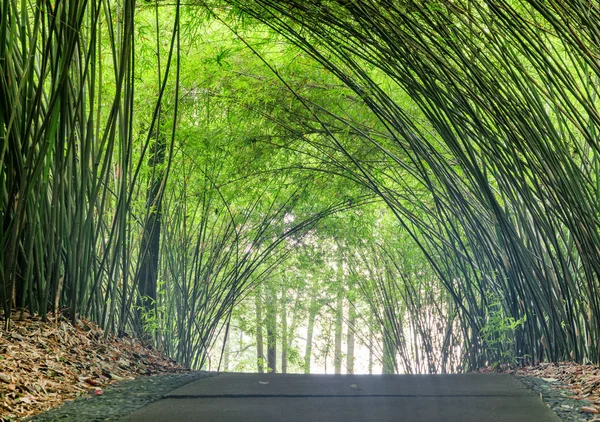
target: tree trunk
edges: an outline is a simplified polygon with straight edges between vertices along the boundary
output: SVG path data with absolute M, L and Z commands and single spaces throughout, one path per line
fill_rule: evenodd
M 342 340 L 343 306 L 343 292 L 340 285 L 340 289 L 337 294 L 336 301 L 335 322 L 334 345 L 334 374 L 341 374 L 342 358 Z
M 231 337 L 230 333 L 230 329 L 225 330 L 225 334 L 223 352 L 223 369 L 224 373 L 229 371 L 230 363 L 230 352 L 231 348 L 230 343 L 230 337 Z
M 374 340 L 373 331 L 370 327 L 369 334 L 369 353 L 368 370 L 369 374 L 373 375 L 373 360 L 374 362 L 373 356 L 373 352 Z
M 309 375 L 310 370 L 312 351 L 312 346 L 314 327 L 315 319 L 318 312 L 319 308 L 315 294 L 313 294 L 310 301 L 309 310 L 308 323 L 306 344 L 304 360 L 304 373 Z
M 296 291 L 294 297 L 288 297 L 288 303 L 294 302 L 293 310 L 291 312 L 291 319 L 289 319 L 287 324 L 288 328 L 287 333 L 286 358 L 288 353 L 288 352 L 293 345 L 294 335 L 297 331 L 300 322 L 303 322 L 304 315 L 302 315 L 303 303 L 303 299 L 306 293 L 302 290 L 300 291 Z
M 267 332 L 267 347 L 268 369 L 268 373 L 276 373 L 276 367 L 277 353 L 276 340 L 277 334 L 276 330 L 277 320 L 277 298 L 274 289 L 270 288 L 267 288 L 266 326 Z
M 281 352 L 281 373 L 287 373 L 288 357 L 288 331 L 287 308 L 287 295 L 286 291 L 285 280 L 284 281 L 284 285 L 282 289 L 281 304 L 281 321 L 282 329 Z
M 383 334 L 382 332 L 383 340 L 383 374 L 395 374 L 397 365 L 396 362 L 396 357 L 397 347 L 393 333 L 393 322 L 391 321 L 387 311 L 384 311 L 385 314 L 384 319 Z
M 139 258 L 140 264 L 136 282 L 139 290 L 141 311 L 138 311 L 138 329 L 144 337 L 153 333 L 147 333 L 143 323 L 143 315 L 152 318 L 155 311 L 157 292 L 158 268 L 161 228 L 162 196 L 162 192 L 165 181 L 165 173 L 161 168 L 165 160 L 166 143 L 162 135 L 158 132 L 151 148 L 149 164 L 152 169 L 152 174 L 146 197 L 146 215 L 140 247 Z
M 257 368 L 259 373 L 264 373 L 264 362 L 265 364 L 264 353 L 263 336 L 262 327 L 263 323 L 262 312 L 262 289 L 260 285 L 256 288 L 255 295 L 256 319 L 256 333 L 257 355 Z
M 346 365 L 348 374 L 354 374 L 354 368 L 355 338 L 354 331 L 357 317 L 356 310 L 351 302 L 349 305 L 349 317 L 348 321 L 347 342 L 347 350 Z

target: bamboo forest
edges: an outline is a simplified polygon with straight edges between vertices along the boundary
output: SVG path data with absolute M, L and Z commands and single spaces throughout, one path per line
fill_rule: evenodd
M 441 374 L 470 372 L 479 368 L 566 361 L 600 364 L 600 4 L 595 0 L 193 0 L 1 1 L 0 23 L 0 314 L 4 328 L 30 314 L 49 321 L 60 312 L 73 322 L 83 318 L 98 324 L 107 335 L 137 338 L 188 368 L 236 372 Z

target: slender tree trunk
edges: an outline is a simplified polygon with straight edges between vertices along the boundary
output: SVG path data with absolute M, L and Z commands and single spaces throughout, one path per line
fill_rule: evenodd
M 383 374 L 395 374 L 395 352 L 394 341 L 388 333 L 384 331 L 383 338 Z
M 143 229 L 143 233 L 140 245 L 139 259 L 141 263 L 139 269 L 136 282 L 141 298 L 142 313 L 149 314 L 155 311 L 157 295 L 158 267 L 161 230 L 162 191 L 165 181 L 165 175 L 161 167 L 165 161 L 166 144 L 162 135 L 158 133 L 151 148 L 151 154 L 149 164 L 152 169 L 152 175 L 146 198 L 146 217 Z M 137 324 L 141 334 L 145 336 L 152 335 L 145 332 L 139 312 Z
M 264 356 L 263 333 L 262 328 L 263 324 L 262 309 L 262 288 L 260 285 L 256 288 L 255 295 L 256 319 L 256 333 L 257 355 L 257 368 L 259 373 L 264 373 L 264 366 L 265 360 Z
M 223 353 L 223 369 L 224 373 L 229 371 L 230 363 L 230 352 L 231 348 L 230 343 L 230 338 L 231 336 L 229 330 L 225 330 L 225 335 Z
M 287 373 L 288 357 L 288 330 L 287 307 L 287 295 L 285 283 L 284 279 L 284 285 L 282 289 L 281 304 L 281 321 L 282 329 L 281 352 L 281 373 Z
M 384 320 L 383 333 L 382 332 L 383 339 L 383 374 L 394 374 L 396 371 L 396 358 L 397 346 L 394 338 L 393 331 L 393 323 L 389 317 L 388 312 L 385 312 Z
M 308 375 L 310 372 L 311 360 L 312 354 L 313 338 L 315 319 L 319 309 L 315 293 L 311 298 L 309 307 L 308 324 L 306 344 L 304 360 L 304 372 Z
M 266 312 L 267 310 L 266 318 L 267 340 L 267 347 L 268 369 L 269 373 L 276 373 L 277 347 L 277 330 L 276 332 L 277 324 L 277 299 L 275 291 L 271 288 L 267 288 L 267 301 Z
M 336 301 L 335 322 L 334 345 L 334 374 L 341 374 L 341 369 L 343 357 L 342 354 L 342 340 L 343 306 L 343 292 L 340 285 L 340 289 L 337 294 Z
M 291 319 L 288 323 L 286 353 L 289 351 L 293 344 L 294 337 L 294 333 L 296 333 L 300 322 L 303 321 L 303 315 L 301 315 L 302 305 L 302 300 L 305 292 L 301 291 L 296 291 L 294 297 L 287 298 L 289 299 L 287 300 L 294 303 L 293 311 L 291 313 Z
M 331 320 L 329 320 L 324 324 L 327 328 L 327 330 L 325 338 L 325 346 L 323 352 L 324 371 L 326 375 L 327 373 L 327 366 L 329 354 L 331 350 L 332 346 L 331 339 L 332 339 L 331 332 L 332 326 L 333 324 Z
M 369 374 L 373 374 L 374 353 L 373 348 L 374 350 L 374 321 L 373 314 L 374 313 L 370 312 L 369 321 L 369 328 L 368 345 L 369 353 L 368 368 Z
M 349 307 L 348 327 L 347 336 L 347 350 L 346 365 L 348 374 L 354 374 L 354 364 L 355 356 L 354 358 L 355 348 L 355 338 L 354 331 L 357 317 L 356 310 L 350 302 Z
M 369 335 L 369 351 L 368 370 L 369 374 L 373 375 L 373 364 L 374 358 L 373 360 L 374 354 L 373 353 L 374 339 L 373 332 L 374 331 L 370 330 Z

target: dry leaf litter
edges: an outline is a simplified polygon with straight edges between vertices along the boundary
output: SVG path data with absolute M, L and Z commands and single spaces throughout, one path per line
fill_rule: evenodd
M 499 372 L 512 374 L 518 378 L 531 389 L 538 393 L 543 401 L 564 421 L 575 421 L 600 422 L 600 367 L 589 364 L 585 365 L 572 362 L 559 362 L 557 363 L 542 363 L 535 365 L 515 368 L 511 367 L 503 367 L 499 370 L 488 368 L 482 368 L 477 372 Z
M 0 422 L 12 421 L 40 413 L 83 395 L 102 395 L 104 388 L 113 383 L 124 380 L 130 380 L 146 375 L 188 372 L 187 370 L 159 352 L 143 346 L 139 339 L 105 336 L 99 326 L 82 318 L 74 325 L 61 315 L 44 322 L 38 317 L 27 315 L 23 321 L 18 321 L 18 313 L 12 316 L 10 330 L 0 329 Z

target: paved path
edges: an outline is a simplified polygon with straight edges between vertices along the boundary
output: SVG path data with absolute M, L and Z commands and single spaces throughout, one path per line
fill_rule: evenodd
M 201 379 L 174 390 L 164 398 L 147 406 L 128 416 L 124 421 L 139 422 L 167 421 L 264 422 L 278 421 L 293 422 L 346 422 L 371 421 L 434 422 L 438 421 L 483 422 L 503 421 L 510 422 L 551 422 L 559 420 L 541 400 L 516 379 L 509 375 L 485 374 L 451 375 L 298 375 L 222 374 L 217 376 Z

